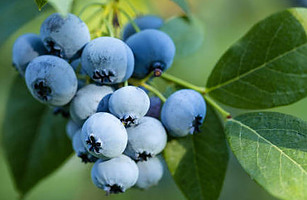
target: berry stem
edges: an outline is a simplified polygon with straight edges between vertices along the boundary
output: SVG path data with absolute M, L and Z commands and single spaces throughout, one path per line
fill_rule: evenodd
M 105 8 L 106 4 L 107 3 L 103 3 L 95 2 L 94 3 L 90 3 L 84 6 L 80 12 L 79 12 L 78 16 L 81 18 L 82 15 L 87 8 L 94 6 L 101 6 L 101 8 Z
M 125 80 L 124 84 L 124 88 L 125 87 L 129 85 L 127 80 L 126 82 Z
M 139 15 L 140 13 L 136 8 L 130 1 L 131 0 L 127 0 L 123 1 L 128 4 L 127 5 L 131 8 L 135 15 Z
M 107 19 L 103 19 L 104 22 L 106 26 L 108 33 L 110 36 L 111 37 L 115 37 L 113 26 L 111 25 Z
M 205 92 L 206 88 L 197 86 L 191 83 L 176 77 L 172 75 L 166 73 L 162 73 L 162 75 L 160 77 L 165 80 L 175 83 L 184 87 L 192 89 L 199 92 L 199 93 L 204 94 L 205 94 Z
M 165 80 L 172 82 L 178 85 L 182 86 L 186 88 L 192 89 L 202 94 L 206 101 L 220 113 L 223 117 L 226 120 L 231 118 L 231 114 L 225 110 L 219 105 L 215 102 L 216 101 L 206 94 L 206 88 L 197 86 L 191 83 L 181 79 L 169 74 L 165 73 L 163 73 L 160 77 Z
M 146 89 L 153 93 L 158 97 L 160 98 L 163 103 L 167 100 L 166 99 L 162 93 L 155 88 L 150 85 L 145 83 L 141 83 L 141 87 L 142 86 Z
M 155 73 L 152 72 L 149 74 L 144 78 L 140 80 L 140 84 L 143 84 L 149 81 L 150 78 L 154 76 L 152 75 Z
M 231 118 L 231 114 L 225 110 L 213 100 L 210 96 L 206 95 L 203 95 L 203 96 L 208 103 L 213 107 L 221 114 L 224 119 L 229 119 Z
M 136 24 L 132 18 L 124 9 L 120 8 L 119 9 L 122 14 L 124 14 L 124 15 L 129 21 L 135 30 L 136 32 L 140 32 L 141 31 L 137 24 Z

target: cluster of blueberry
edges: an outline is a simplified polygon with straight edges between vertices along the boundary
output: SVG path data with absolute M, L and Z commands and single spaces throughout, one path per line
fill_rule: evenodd
M 175 53 L 175 46 L 171 38 L 166 34 L 158 29 L 162 26 L 164 20 L 155 16 L 145 16 L 137 18 L 124 27 L 122 40 L 111 37 L 100 37 L 91 41 L 89 31 L 85 23 L 76 16 L 70 13 L 65 19 L 58 14 L 52 14 L 41 25 L 40 36 L 33 34 L 26 34 L 17 39 L 13 48 L 13 63 L 21 75 L 25 77 L 26 84 L 33 97 L 42 103 L 55 107 L 69 107 L 69 113 L 70 119 L 67 125 L 66 130 L 68 137 L 72 139 L 73 149 L 83 162 L 95 162 L 92 171 L 92 180 L 96 186 L 110 193 L 120 193 L 135 185 L 140 188 L 147 188 L 158 183 L 163 174 L 163 168 L 162 159 L 158 154 L 162 152 L 167 142 L 167 132 L 174 137 L 181 137 L 198 131 L 206 114 L 206 103 L 200 94 L 193 90 L 183 89 L 176 92 L 168 98 L 161 109 L 161 102 L 154 97 L 150 98 L 144 90 L 135 86 L 128 86 L 120 87 L 122 82 L 126 81 L 131 77 L 142 80 L 153 72 L 154 76 L 158 76 L 171 66 Z M 158 120 L 160 116 L 160 109 L 162 123 Z M 135 26 L 142 30 L 137 32 Z M 88 77 L 86 82 L 83 77 Z

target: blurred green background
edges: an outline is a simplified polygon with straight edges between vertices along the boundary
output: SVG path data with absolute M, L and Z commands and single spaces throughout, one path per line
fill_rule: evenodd
M 195 54 L 185 57 L 177 58 L 169 73 L 187 80 L 192 80 L 193 83 L 204 86 L 209 75 L 216 62 L 226 49 L 241 37 L 253 24 L 262 19 L 275 12 L 285 9 L 290 6 L 289 1 L 285 0 L 190 0 L 192 11 L 203 23 L 205 32 L 205 39 L 201 49 Z M 45 179 L 28 194 L 26 199 L 31 200 L 55 200 L 53 199 L 66 200 L 103 199 L 144 199 L 179 200 L 184 198 L 167 172 L 160 184 L 146 191 L 142 191 L 135 189 L 128 190 L 125 194 L 115 195 L 106 197 L 104 192 L 94 187 L 91 182 L 90 177 L 90 170 L 91 166 L 82 164 L 75 156 L 71 156 L 66 163 L 53 174 Z M 11 34 L 0 47 L 0 123 L 3 123 L 5 105 L 12 80 L 18 74 L 11 65 L 11 55 L 12 45 L 15 39 L 20 35 L 29 32 L 39 33 L 40 24 L 53 10 L 47 7 L 39 14 L 35 6 L 34 0 L 1 0 L 0 5 L 1 16 L 0 17 L 0 25 L 1 29 L 0 40 L 4 39 L 4 32 L 11 32 Z M 274 199 L 258 185 L 252 181 L 239 165 L 233 155 L 231 155 L 223 189 L 220 198 L 222 200 L 267 200 Z M 0 200 L 11 200 L 18 199 L 18 194 L 15 190 L 7 163 L 0 147 Z M 180 9 L 168 0 L 143 0 L 135 1 L 133 3 L 140 5 L 142 10 L 160 15 L 166 18 L 180 13 Z M 307 98 L 293 105 L 276 109 L 274 110 L 298 116 L 307 121 Z M 20 27 L 20 23 L 24 23 L 24 16 L 31 17 L 37 15 L 29 22 Z M 236 114 L 244 111 L 235 109 L 227 108 Z

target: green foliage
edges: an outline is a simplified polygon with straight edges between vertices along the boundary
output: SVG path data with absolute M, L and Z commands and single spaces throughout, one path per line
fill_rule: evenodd
M 29 21 L 37 16 L 38 16 L 39 12 L 35 6 L 32 6 L 35 4 L 30 0 L 6 0 L 0 3 L 1 6 L 0 9 L 1 14 L 0 23 L 3 28 L 1 28 L 0 35 L 0 46 L 4 43 L 7 38 L 16 31 L 23 25 Z M 17 17 L 11 17 L 13 16 L 19 16 Z M 32 4 L 30 3 L 28 2 L 32 2 Z
M 64 0 L 66 1 L 60 0 L 48 0 L 48 3 L 52 5 L 55 9 L 56 11 L 65 16 L 66 15 L 71 11 L 71 7 L 72 7 L 73 0 Z
M 72 152 L 71 143 L 65 133 L 65 120 L 60 116 L 54 116 L 51 109 L 37 102 L 29 93 L 23 80 L 19 77 L 17 77 L 11 89 L 6 110 L 3 131 L 3 147 L 17 188 L 21 195 L 25 194 L 43 178 L 50 174 L 64 162 Z
M 207 114 L 204 125 L 202 128 L 200 133 L 186 137 L 170 141 L 167 146 L 164 152 L 164 156 L 170 171 L 176 183 L 186 197 L 190 200 L 213 199 L 218 199 L 218 197 L 222 187 L 228 161 L 228 150 L 226 144 L 222 125 L 214 110 L 209 105 L 208 107 Z
M 204 39 L 204 32 L 203 27 L 201 23 L 196 17 L 192 16 L 190 18 L 184 17 L 177 17 L 173 18 L 168 21 L 162 26 L 161 30 L 167 33 L 173 40 L 175 44 L 176 48 L 176 55 L 177 57 L 186 56 L 190 55 L 194 53 L 200 48 L 203 43 Z
M 39 10 L 48 3 L 52 5 L 56 11 L 65 16 L 66 15 L 71 11 L 72 4 L 74 0 L 64 0 L 66 1 L 60 0 L 35 0 L 36 3 L 39 9 Z
M 307 64 L 306 60 L 307 54 L 306 19 L 307 9 L 292 9 L 284 11 L 271 16 L 257 24 L 239 41 L 226 52 L 215 67 L 207 83 L 208 92 L 211 96 L 225 104 L 235 107 L 251 109 L 259 109 L 268 108 L 290 104 L 295 102 L 301 99 L 307 95 Z
M 39 9 L 40 11 L 42 7 L 47 4 L 47 0 L 35 0 L 36 3 Z
M 307 199 L 307 193 L 306 189 L 307 181 L 307 122 L 292 116 L 279 113 L 267 112 L 262 113 L 251 113 L 245 114 L 228 121 L 225 128 L 226 134 L 231 148 L 241 165 L 252 178 L 273 195 L 281 199 L 298 200 Z
M 188 4 L 186 0 L 170 0 L 176 3 L 184 12 L 187 16 L 188 15 L 190 14 L 190 9 Z

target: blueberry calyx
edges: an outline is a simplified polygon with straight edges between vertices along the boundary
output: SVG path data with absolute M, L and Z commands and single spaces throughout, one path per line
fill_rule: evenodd
M 151 64 L 151 71 L 155 72 L 153 73 L 155 77 L 160 77 L 162 74 L 164 67 L 165 69 L 165 64 L 161 63 L 163 62 L 158 61 L 154 62 Z
M 46 101 L 50 100 L 51 99 L 51 95 L 52 91 L 50 87 L 48 87 L 48 86 L 44 80 L 38 80 L 34 83 L 34 87 L 36 94 L 41 100 Z
M 112 83 L 114 81 L 112 77 L 115 77 L 115 72 L 112 70 L 103 69 L 102 71 L 101 69 L 101 73 L 99 70 L 95 70 L 93 74 L 92 78 L 97 80 L 98 79 L 99 81 L 99 78 L 101 83 L 109 82 L 107 83 Z
M 154 77 L 160 77 L 162 74 L 162 70 L 160 68 L 156 68 L 155 70 L 154 68 Z
M 63 118 L 69 118 L 70 117 L 70 113 L 63 108 L 61 107 L 57 107 L 53 109 L 53 113 L 54 115 L 58 115 L 58 114 L 62 115 Z
M 86 163 L 91 162 L 91 161 L 86 153 L 78 153 L 78 157 L 81 158 L 81 161 L 86 164 Z
M 97 161 L 97 158 L 85 152 L 79 152 L 77 156 L 82 159 L 81 160 L 81 161 L 86 164 L 87 163 L 92 163 Z
M 147 161 L 148 159 L 153 157 L 152 154 L 145 151 L 141 153 L 138 153 L 137 159 L 139 160 L 137 161 Z
M 124 125 L 126 127 L 130 127 L 131 125 L 135 125 L 136 123 L 136 118 L 133 117 L 129 115 L 130 116 L 126 116 L 121 119 L 121 121 Z
M 190 133 L 192 134 L 196 132 L 200 132 L 200 127 L 202 124 L 203 116 L 199 115 L 197 115 L 194 119 L 192 125 L 192 127 Z
M 65 57 L 64 56 L 62 51 L 61 48 L 57 47 L 56 48 L 56 44 L 55 42 L 51 40 L 47 40 L 46 42 L 46 46 L 50 54 L 53 55 L 57 56 L 61 58 Z
M 120 186 L 116 184 L 112 185 L 107 184 L 105 187 L 105 191 L 108 192 L 105 194 L 109 195 L 110 194 L 114 194 L 123 193 L 124 191 L 123 187 Z
M 101 142 L 97 140 L 96 139 L 93 134 L 91 134 L 86 141 L 86 145 L 87 143 L 90 147 L 89 146 L 89 150 L 95 152 L 93 153 L 99 154 L 100 149 L 102 149 L 101 144 Z

